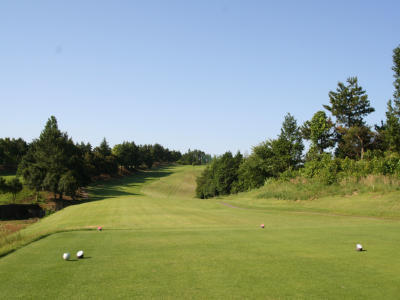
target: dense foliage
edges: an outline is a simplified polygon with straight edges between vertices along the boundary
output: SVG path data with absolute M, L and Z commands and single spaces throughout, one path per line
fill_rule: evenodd
M 204 198 L 213 197 L 213 196 L 230 194 L 231 192 L 236 191 L 235 185 L 238 180 L 238 170 L 243 158 L 239 152 L 234 157 L 230 151 L 218 158 L 213 160 L 210 165 L 206 167 L 205 171 L 203 173 L 197 180 L 197 187 L 196 192 L 199 197 Z
M 197 184 L 196 195 L 201 198 L 205 198 L 242 191 L 257 187 L 263 185 L 266 178 L 277 176 L 284 171 L 288 169 L 298 169 L 301 165 L 301 155 L 304 148 L 301 136 L 301 132 L 294 117 L 289 114 L 285 116 L 280 135 L 276 139 L 267 141 L 253 148 L 252 154 L 248 158 L 244 158 L 239 152 L 233 157 L 229 151 L 220 157 L 214 159 L 198 179 Z
M 52 116 L 47 122 L 38 139 L 33 140 L 29 145 L 22 139 L 0 139 L 0 169 L 11 171 L 18 169 L 18 175 L 22 176 L 24 184 L 36 192 L 36 198 L 41 190 L 46 190 L 61 198 L 66 194 L 74 199 L 79 188 L 85 186 L 90 182 L 102 176 L 113 176 L 119 172 L 124 173 L 137 169 L 150 168 L 155 164 L 177 162 L 182 156 L 179 151 L 172 151 L 158 144 L 150 145 L 137 145 L 133 142 L 124 142 L 111 148 L 105 138 L 95 149 L 88 143 L 74 143 L 67 133 L 59 130 L 56 118 Z M 7 181 L 0 177 L 0 192 L 7 193 L 12 193 L 14 201 L 16 195 L 22 188 L 22 184 L 17 177 Z
M 212 158 L 210 154 L 206 154 L 206 153 L 200 150 L 191 150 L 189 149 L 187 153 L 183 154 L 181 158 L 179 159 L 179 163 L 186 165 L 201 165 L 206 164 L 210 162 Z
M 21 161 L 22 157 L 27 153 L 28 149 L 28 145 L 22 138 L 16 139 L 4 138 L 0 138 L 0 166 L 8 170 L 16 170 L 20 161 Z
M 386 114 L 386 120 L 374 126 L 375 131 L 365 121 L 366 116 L 376 110 L 371 105 L 366 91 L 359 85 L 357 77 L 349 77 L 345 83 L 339 82 L 335 91 L 328 92 L 330 105 L 322 105 L 331 114 L 331 118 L 323 111 L 317 111 L 310 120 L 299 126 L 293 116 L 289 114 L 285 116 L 280 135 L 275 139 L 270 139 L 254 147 L 251 154 L 244 158 L 238 153 L 234 158 L 229 151 L 220 157 L 215 158 L 198 179 L 196 193 L 198 197 L 205 198 L 243 191 L 263 186 L 266 181 L 277 180 L 295 180 L 299 182 L 313 182 L 317 184 L 330 185 L 339 183 L 350 178 L 360 180 L 370 175 L 400 177 L 400 46 L 393 50 L 394 91 L 393 100 L 388 101 L 388 108 Z M 304 154 L 303 138 L 311 143 L 308 152 Z
M 15 177 L 10 180 L 6 181 L 4 178 L 0 177 L 0 193 L 10 193 L 12 194 L 13 202 L 15 202 L 16 196 L 22 189 L 23 188 L 22 184 L 19 179 Z
M 47 123 L 39 138 L 34 140 L 31 144 L 28 152 L 23 158 L 19 167 L 19 172 L 25 180 L 26 184 L 37 191 L 42 189 L 53 192 L 54 195 L 59 194 L 60 199 L 65 194 L 70 193 L 65 184 L 61 184 L 65 179 L 66 176 L 72 176 L 77 185 L 82 186 L 86 185 L 89 181 L 89 174 L 85 166 L 84 158 L 80 148 L 76 146 L 66 133 L 61 132 L 58 128 L 56 117 L 51 117 Z

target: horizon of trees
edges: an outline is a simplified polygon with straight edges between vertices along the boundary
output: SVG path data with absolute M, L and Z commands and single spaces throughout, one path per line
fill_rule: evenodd
M 331 116 L 322 110 L 316 112 L 311 119 L 299 126 L 293 116 L 289 113 L 285 116 L 280 133 L 276 139 L 270 139 L 252 148 L 252 152 L 248 157 L 244 157 L 238 152 L 235 156 L 228 152 L 214 159 L 197 180 L 196 196 L 200 198 L 206 198 L 244 191 L 262 186 L 270 178 L 288 179 L 298 177 L 317 180 L 327 184 L 331 184 L 346 176 L 365 176 L 369 174 L 400 175 L 400 45 L 393 50 L 394 91 L 393 98 L 387 102 L 386 120 L 373 126 L 366 124 L 365 117 L 376 110 L 371 105 L 367 92 L 359 85 L 357 77 L 350 77 L 344 82 L 338 82 L 336 89 L 328 93 L 329 104 L 322 106 Z M 310 147 L 307 153 L 303 154 L 304 147 L 303 140 L 309 141 Z
M 210 163 L 212 159 L 212 157 L 210 154 L 206 154 L 205 152 L 196 149 L 192 150 L 189 149 L 186 153 L 182 155 L 178 161 L 180 163 L 186 165 L 201 165 Z
M 67 133 L 60 131 L 56 118 L 52 115 L 48 120 L 39 137 L 28 144 L 22 139 L 12 139 L 8 138 L 0 139 L 0 170 L 7 171 L 17 171 L 17 176 L 23 177 L 23 183 L 36 192 L 36 199 L 38 198 L 39 192 L 45 190 L 53 193 L 55 198 L 63 199 L 63 195 L 68 195 L 74 199 L 78 189 L 105 175 L 111 176 L 128 173 L 140 169 L 151 169 L 154 165 L 167 164 L 177 162 L 184 164 L 203 164 L 208 162 L 211 156 L 199 150 L 189 151 L 183 155 L 178 151 L 170 150 L 157 143 L 153 145 L 137 145 L 133 142 L 125 141 L 111 148 L 104 137 L 99 146 L 93 148 L 90 143 L 74 143 Z M 12 193 L 15 203 L 15 196 L 22 188 L 22 184 L 17 177 L 7 181 L 0 177 L 0 193 Z

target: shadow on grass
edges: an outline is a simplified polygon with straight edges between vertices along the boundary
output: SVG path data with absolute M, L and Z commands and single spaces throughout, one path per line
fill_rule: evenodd
M 72 262 L 77 262 L 77 261 L 90 259 L 93 257 L 88 256 L 90 257 L 83 257 L 78 259 L 76 258 L 71 258 L 65 261 Z
M 124 196 L 130 196 L 139 195 L 138 193 L 130 192 L 120 188 L 126 187 L 131 188 L 142 184 L 148 181 L 167 176 L 171 174 L 170 167 L 160 167 L 154 170 L 144 171 L 138 171 L 131 175 L 123 177 L 118 178 L 114 178 L 108 181 L 97 182 L 89 186 L 87 190 L 88 190 L 89 197 L 85 199 L 73 200 L 57 200 L 57 204 L 63 207 L 71 205 L 79 204 L 96 201 Z

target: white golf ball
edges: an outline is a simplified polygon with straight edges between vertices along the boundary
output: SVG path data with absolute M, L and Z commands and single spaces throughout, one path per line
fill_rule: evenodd
M 63 256 L 64 261 L 65 260 L 69 260 L 70 256 L 70 254 L 68 253 L 64 253 Z
M 363 248 L 361 244 L 357 244 L 356 246 L 356 250 L 359 251 L 361 251 Z
M 76 255 L 78 259 L 79 258 L 83 258 L 84 257 L 84 253 L 81 249 L 80 251 L 78 251 Z

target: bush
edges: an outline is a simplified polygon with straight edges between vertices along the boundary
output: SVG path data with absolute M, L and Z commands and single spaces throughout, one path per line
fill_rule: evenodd
M 338 173 L 340 169 L 340 164 L 338 159 L 333 159 L 330 154 L 326 153 L 319 155 L 313 160 L 306 162 L 303 169 L 301 169 L 300 174 L 308 179 L 313 179 L 318 182 L 325 184 L 332 184 L 337 182 L 338 178 Z
M 227 152 L 223 155 L 213 160 L 211 164 L 208 166 L 206 168 L 197 180 L 196 196 L 203 199 L 220 195 L 227 195 L 236 190 L 235 186 L 238 179 L 238 170 L 243 158 L 239 151 L 236 156 L 232 156 L 231 152 Z

